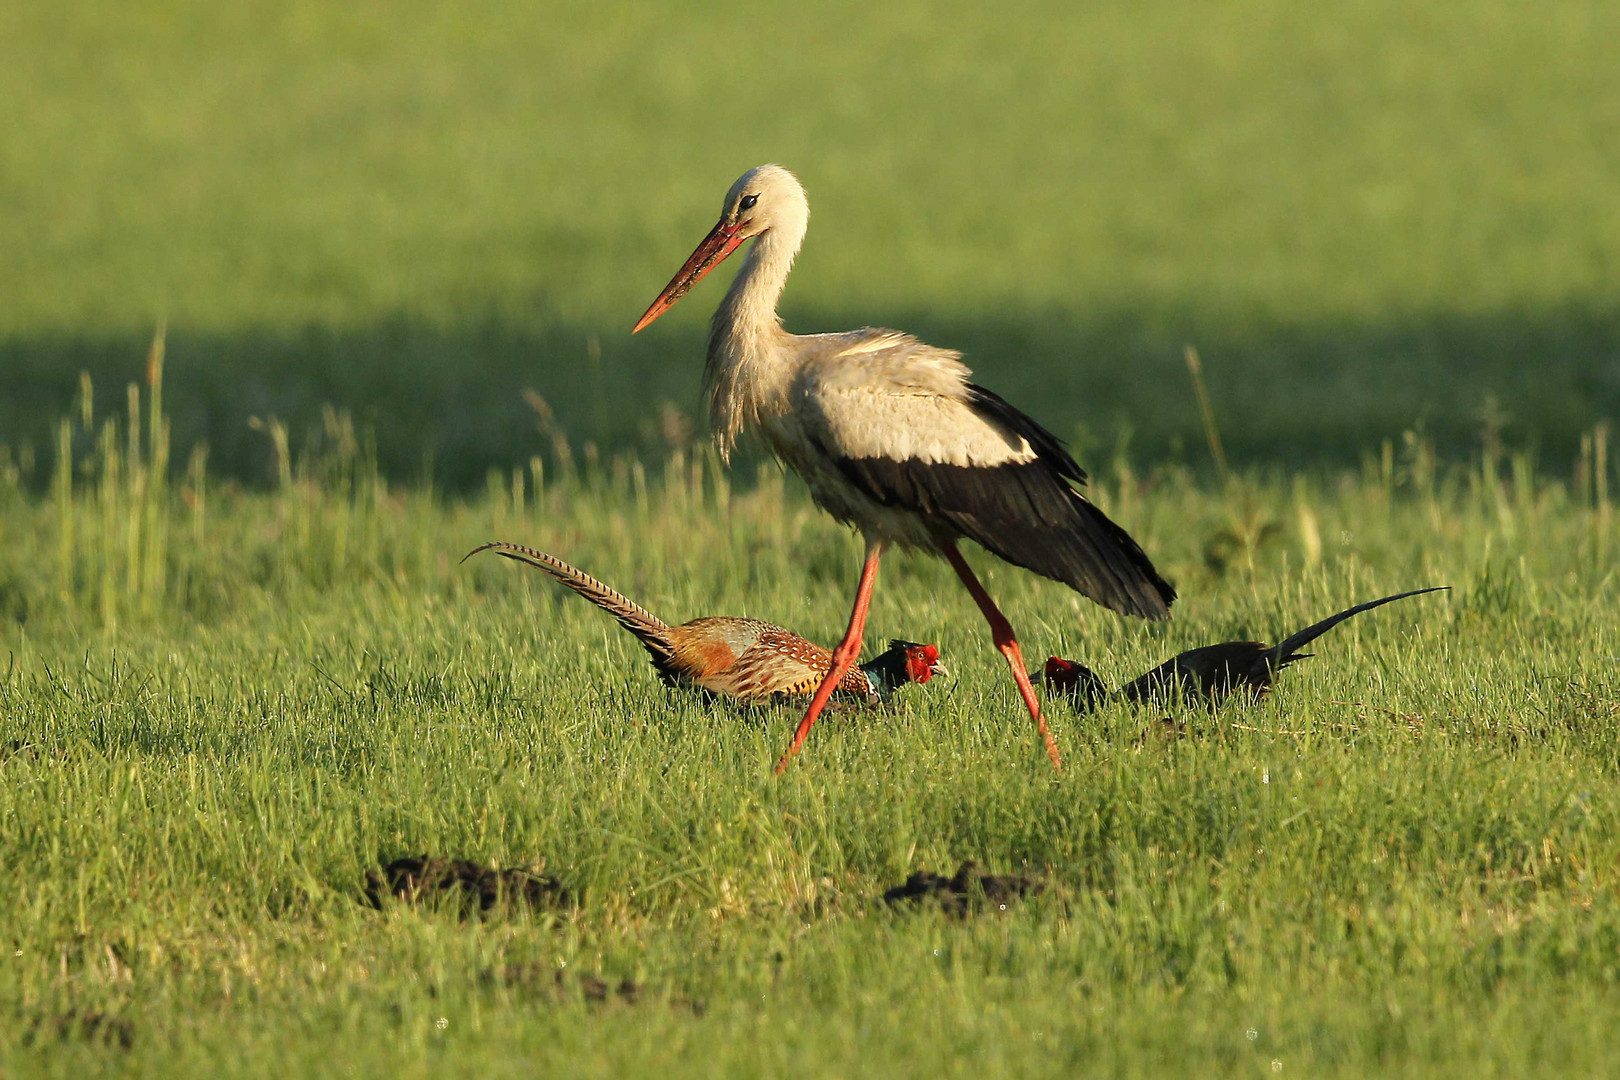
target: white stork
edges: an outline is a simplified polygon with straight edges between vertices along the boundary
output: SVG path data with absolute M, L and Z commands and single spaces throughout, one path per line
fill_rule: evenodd
M 1135 541 L 1078 492 L 1086 477 L 1059 439 L 991 391 L 974 384 L 956 352 L 934 348 L 898 331 L 868 328 L 845 333 L 798 336 L 783 330 L 776 305 L 807 230 L 809 211 L 804 189 L 788 169 L 766 164 L 744 173 L 727 192 L 719 221 L 635 325 L 638 332 L 674 305 L 694 284 L 748 239 L 756 240 L 712 320 L 704 382 L 714 436 L 724 458 L 744 430 L 757 437 L 803 478 L 818 506 L 861 531 L 866 543 L 865 560 L 846 634 L 776 770 L 780 774 L 796 754 L 840 679 L 858 657 L 880 555 L 888 544 L 936 552 L 951 564 L 989 623 L 997 649 L 1005 656 L 1054 767 L 1062 767 L 1059 752 L 1042 716 L 1014 632 L 956 547 L 964 536 L 1016 565 L 1062 582 L 1116 612 L 1164 620 L 1176 595 Z

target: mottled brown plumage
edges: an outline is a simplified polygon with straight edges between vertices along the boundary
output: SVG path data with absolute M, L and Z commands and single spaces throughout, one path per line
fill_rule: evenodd
M 466 558 L 487 550 L 540 570 L 608 612 L 646 648 L 658 673 L 667 684 L 752 702 L 808 695 L 816 690 L 831 666 L 831 652 L 783 628 L 761 620 L 726 616 L 697 618 L 679 625 L 669 625 L 606 585 L 555 556 L 517 544 L 494 541 L 474 549 Z M 849 669 L 838 684 L 839 694 L 869 704 L 881 701 L 906 682 L 925 682 L 935 674 L 945 674 L 936 646 L 894 641 L 888 651 L 867 664 Z

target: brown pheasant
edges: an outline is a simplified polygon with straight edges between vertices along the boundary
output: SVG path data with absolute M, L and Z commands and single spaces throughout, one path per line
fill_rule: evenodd
M 486 550 L 537 568 L 609 613 L 646 648 L 658 673 L 667 684 L 751 702 L 767 701 L 812 694 L 831 668 L 832 652 L 772 623 L 741 617 L 703 617 L 672 627 L 600 581 L 550 554 L 512 543 L 490 542 L 472 550 L 463 560 Z M 900 687 L 909 683 L 926 683 L 933 675 L 948 676 L 935 645 L 894 640 L 887 651 L 865 664 L 850 668 L 837 684 L 839 695 L 870 705 L 885 701 Z
M 1266 694 L 1283 667 L 1312 655 L 1298 651 L 1337 625 L 1357 614 L 1401 599 L 1450 588 L 1445 586 L 1408 591 L 1359 604 L 1319 621 L 1270 648 L 1257 641 L 1232 641 L 1185 651 L 1120 688 L 1117 695 L 1135 703 L 1172 695 L 1179 690 L 1187 701 L 1202 701 L 1214 707 L 1241 690 L 1255 701 Z M 1092 710 L 1111 694 L 1099 676 L 1084 664 L 1054 656 L 1047 659 L 1042 679 L 1047 686 L 1066 695 L 1082 712 Z

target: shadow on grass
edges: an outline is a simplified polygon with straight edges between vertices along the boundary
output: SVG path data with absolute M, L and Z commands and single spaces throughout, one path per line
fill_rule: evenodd
M 1097 466 L 1124 445 L 1135 460 L 1203 459 L 1202 438 L 1182 355 L 1188 342 L 1200 348 L 1228 452 L 1235 462 L 1327 467 L 1352 463 L 1381 440 L 1420 424 L 1445 454 L 1460 455 L 1477 445 L 1486 401 L 1498 402 L 1509 443 L 1538 446 L 1546 467 L 1562 471 L 1583 432 L 1600 420 L 1620 418 L 1620 310 L 1565 309 L 1480 316 L 1437 315 L 1384 325 L 1268 325 L 1197 311 L 942 315 L 895 311 L 884 321 L 965 353 L 978 378 L 1074 442 L 1082 462 Z M 254 330 L 208 335 L 170 326 L 165 394 L 177 462 L 199 441 L 207 442 L 215 472 L 258 484 L 274 475 L 269 442 L 247 419 L 275 416 L 288 423 L 295 442 L 319 425 L 323 404 L 348 410 L 376 435 L 379 464 L 395 480 L 418 479 L 431 459 L 434 482 L 451 491 L 478 485 L 490 467 L 508 467 L 550 447 L 522 393 L 529 386 L 544 397 L 578 450 L 586 442 L 658 457 L 665 449 L 660 404 L 670 400 L 689 415 L 697 413 L 705 320 L 678 316 L 632 339 L 628 316 L 611 326 L 479 317 L 452 331 L 418 325 L 405 317 L 359 330 Z M 72 410 L 81 370 L 95 381 L 98 415 L 123 408 L 125 383 L 140 377 L 148 337 L 128 335 L 14 337 L 0 341 L 0 444 L 35 449 L 35 484 L 47 473 L 54 421 Z M 788 326 L 805 331 L 859 326 L 859 314 L 789 310 Z

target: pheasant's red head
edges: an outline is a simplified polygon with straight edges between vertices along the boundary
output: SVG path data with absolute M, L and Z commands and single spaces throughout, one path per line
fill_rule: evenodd
M 939 661 L 939 649 L 933 644 L 906 644 L 905 649 L 907 675 L 911 681 L 920 684 L 925 683 L 936 674 L 948 677 L 948 672 Z
M 1047 684 L 1059 690 L 1071 690 L 1077 686 L 1081 678 L 1081 664 L 1055 656 L 1049 656 L 1045 663 L 1044 676 Z
M 1090 708 L 1107 697 L 1110 692 L 1097 674 L 1081 663 L 1054 656 L 1047 659 L 1043 673 L 1043 680 L 1049 689 L 1067 696 L 1078 706 Z

